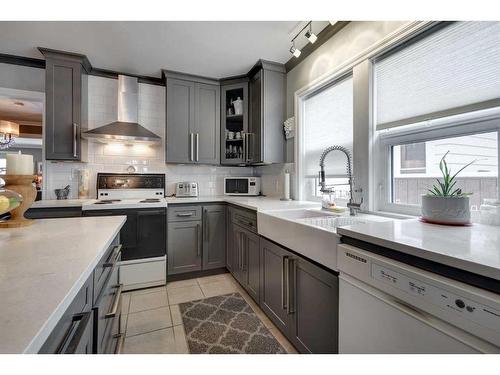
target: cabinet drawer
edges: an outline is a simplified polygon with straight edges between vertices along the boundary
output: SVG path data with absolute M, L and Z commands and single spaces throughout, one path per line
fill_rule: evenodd
M 168 222 L 188 221 L 201 220 L 201 206 L 175 206 L 173 207 L 169 206 L 167 210 L 168 214 Z
M 78 293 L 42 347 L 38 353 L 50 354 L 67 353 L 71 352 L 70 342 L 73 340 L 71 344 L 75 343 L 74 338 L 77 333 L 82 336 L 87 332 L 87 324 L 93 325 L 91 318 L 87 317 L 86 313 L 91 313 L 92 302 L 93 280 L 91 276 Z
M 121 256 L 121 245 L 119 242 L 119 234 L 114 240 L 97 265 L 94 271 L 94 285 L 93 298 L 92 302 L 95 304 L 103 289 L 104 285 L 108 279 L 111 271 L 118 266 Z
M 230 210 L 230 216 L 232 223 L 236 224 L 252 232 L 257 233 L 257 216 L 255 212 L 239 209 L 231 207 Z
M 82 217 L 82 212 L 81 207 L 76 207 L 54 208 L 29 208 L 25 214 L 25 217 L 29 219 L 38 219 L 57 218 L 61 218 Z

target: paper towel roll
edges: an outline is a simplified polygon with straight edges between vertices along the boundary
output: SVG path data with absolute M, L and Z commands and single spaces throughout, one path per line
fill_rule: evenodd
M 285 170 L 284 176 L 284 180 L 283 185 L 284 187 L 283 192 L 284 190 L 283 199 L 285 200 L 289 200 L 290 198 L 290 174 L 288 170 Z

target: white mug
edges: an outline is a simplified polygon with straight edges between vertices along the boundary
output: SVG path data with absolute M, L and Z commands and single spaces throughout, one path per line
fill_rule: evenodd
M 234 140 L 234 132 L 230 131 L 228 133 L 228 139 L 232 140 L 233 138 Z

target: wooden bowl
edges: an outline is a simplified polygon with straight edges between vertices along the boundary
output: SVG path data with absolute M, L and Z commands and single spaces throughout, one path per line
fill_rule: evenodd
M 36 196 L 36 189 L 33 183 L 35 176 L 33 175 L 5 175 L 1 177 L 5 180 L 6 185 L 5 188 L 16 192 L 21 195 L 23 199 L 21 203 L 18 207 L 11 211 L 11 217 L 8 221 L 0 222 L 0 228 L 12 228 L 28 226 L 34 223 L 34 220 L 25 218 L 24 214 L 31 206 L 35 200 Z

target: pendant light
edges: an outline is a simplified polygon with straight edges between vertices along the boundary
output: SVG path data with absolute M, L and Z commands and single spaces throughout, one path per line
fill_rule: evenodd
M 9 121 L 4 120 L 0 120 L 0 149 L 5 149 L 11 146 L 14 142 L 14 138 L 19 136 L 19 124 Z

